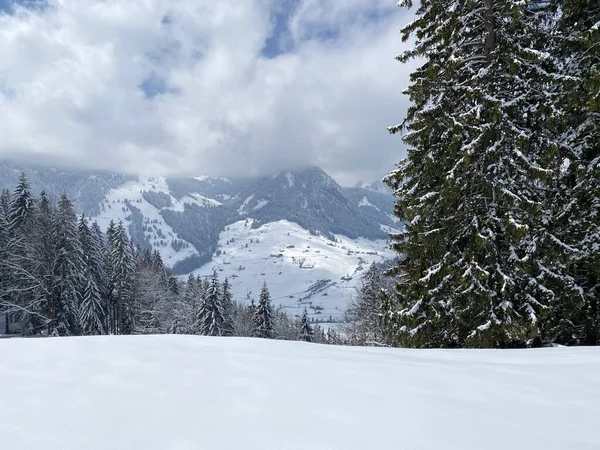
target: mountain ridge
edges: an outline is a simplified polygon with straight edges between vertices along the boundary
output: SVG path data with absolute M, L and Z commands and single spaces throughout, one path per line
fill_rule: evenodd
M 111 220 L 125 222 L 132 238 L 140 248 L 158 249 L 167 264 L 178 274 L 186 274 L 211 261 L 218 248 L 219 235 L 227 225 L 243 220 L 251 219 L 252 226 L 257 228 L 265 224 L 282 220 L 296 223 L 311 233 L 335 240 L 335 235 L 376 240 L 387 239 L 387 230 L 397 225 L 393 215 L 393 196 L 370 186 L 349 188 L 341 186 L 320 168 L 313 166 L 292 170 L 284 170 L 272 175 L 257 178 L 191 177 L 158 177 L 128 175 L 110 172 L 56 169 L 37 166 L 18 165 L 0 160 L 0 188 L 13 189 L 22 170 L 26 174 L 35 193 L 44 190 L 56 200 L 64 191 L 73 202 L 76 209 L 105 228 Z

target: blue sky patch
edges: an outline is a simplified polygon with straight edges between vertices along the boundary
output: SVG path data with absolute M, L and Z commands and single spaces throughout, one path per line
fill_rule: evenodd
M 270 59 L 276 57 L 281 54 L 286 53 L 293 50 L 293 44 L 289 30 L 289 22 L 301 0 L 282 0 L 272 12 L 271 20 L 274 24 L 271 34 L 267 39 L 260 55 Z
M 4 13 L 13 14 L 15 5 L 19 5 L 31 9 L 43 10 L 49 6 L 47 0 L 0 0 L 0 14 Z
M 152 99 L 158 95 L 167 94 L 177 94 L 179 90 L 168 87 L 167 83 L 165 78 L 153 73 L 141 83 L 138 87 L 143 91 L 147 99 Z

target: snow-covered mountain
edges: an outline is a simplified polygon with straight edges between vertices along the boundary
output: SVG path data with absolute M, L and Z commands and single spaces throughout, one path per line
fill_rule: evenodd
M 228 225 L 220 235 L 216 255 L 210 263 L 195 271 L 198 275 L 207 276 L 217 269 L 221 278 L 228 277 L 235 297 L 239 299 L 257 299 L 263 281 L 267 281 L 275 307 L 286 309 L 292 315 L 299 315 L 305 307 L 314 316 L 318 316 L 325 320 L 339 317 L 346 308 L 348 301 L 360 286 L 362 276 L 372 262 L 381 263 L 393 256 L 385 240 L 352 239 L 336 234 L 333 241 L 322 235 L 315 235 L 295 223 L 284 220 L 266 223 L 258 227 L 251 218 Z
M 237 296 L 255 295 L 265 278 L 278 302 L 287 307 L 303 307 L 306 303 L 328 315 L 337 315 L 360 283 L 360 271 L 372 262 L 394 257 L 387 249 L 387 232 L 401 227 L 392 213 L 394 199 L 390 193 L 376 184 L 344 189 L 318 167 L 287 171 L 256 179 L 232 179 L 201 176 L 194 178 L 169 178 L 59 170 L 35 167 L 20 167 L 0 161 L 0 188 L 13 188 L 22 169 L 26 172 L 34 191 L 44 190 L 56 198 L 64 191 L 74 201 L 76 208 L 105 229 L 111 221 L 124 221 L 133 239 L 140 247 L 159 250 L 165 263 L 177 274 L 183 276 L 191 272 L 207 274 L 215 268 L 231 278 Z

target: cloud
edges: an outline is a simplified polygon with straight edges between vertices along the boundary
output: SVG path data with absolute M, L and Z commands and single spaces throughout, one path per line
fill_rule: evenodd
M 345 183 L 382 176 L 403 154 L 401 139 L 387 135 L 386 127 L 402 119 L 408 100 L 400 93 L 407 84 L 411 66 L 402 66 L 392 58 L 402 49 L 398 30 L 408 19 L 408 13 L 394 7 L 393 2 L 354 0 L 218 0 L 52 0 L 42 7 L 17 7 L 0 18 L 0 155 L 31 161 L 138 173 L 251 175 L 304 164 L 317 164 Z

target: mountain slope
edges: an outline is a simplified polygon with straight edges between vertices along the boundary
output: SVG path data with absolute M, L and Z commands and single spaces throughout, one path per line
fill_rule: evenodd
M 394 198 L 379 186 L 343 188 L 318 167 L 311 167 L 281 172 L 272 176 L 255 179 L 232 179 L 203 176 L 194 178 L 168 178 L 57 170 L 32 167 L 19 167 L 3 162 L 0 166 L 0 187 L 13 188 L 22 169 L 27 173 L 36 194 L 43 189 L 57 197 L 64 191 L 74 200 L 77 209 L 106 229 L 111 221 L 123 221 L 136 244 L 142 248 L 158 250 L 164 262 L 175 274 L 184 276 L 191 272 L 208 275 L 216 268 L 230 277 L 237 297 L 254 296 L 263 280 L 268 282 L 277 301 L 286 307 L 301 309 L 305 306 L 312 307 L 311 313 L 338 317 L 360 284 L 360 272 L 371 262 L 393 257 L 386 244 L 387 232 L 400 226 L 392 215 Z M 301 269 L 296 262 L 302 258 L 317 261 L 314 268 L 309 269 L 309 262 Z M 234 238 L 243 245 L 249 243 L 250 247 L 242 252 L 230 241 Z M 290 258 L 297 251 L 285 250 L 291 245 L 307 253 Z M 243 274 L 228 270 L 241 265 L 247 267 Z M 286 253 L 274 263 L 270 258 L 271 253 Z M 265 242 L 259 245 L 250 242 L 260 236 Z M 321 252 L 320 256 L 313 251 L 317 242 Z
M 282 172 L 274 176 L 257 179 L 232 179 L 207 177 L 187 178 L 141 177 L 116 174 L 58 170 L 34 167 L 22 167 L 4 162 L 0 164 L 0 187 L 13 189 L 21 170 L 25 171 L 35 192 L 45 190 L 57 199 L 64 191 L 74 202 L 77 210 L 98 221 L 104 229 L 111 220 L 123 220 L 137 244 L 144 248 L 152 248 L 160 250 L 167 264 L 174 267 L 178 273 L 184 273 L 210 260 L 217 248 L 218 236 L 225 226 L 241 219 L 252 218 L 254 226 L 281 220 L 295 222 L 307 230 L 333 238 L 336 233 L 351 238 L 387 239 L 386 230 L 395 223 L 392 213 L 393 198 L 370 188 L 342 188 L 322 170 L 316 167 Z
M 362 238 L 352 239 L 339 235 L 334 236 L 335 242 L 320 235 L 314 235 L 297 224 L 287 221 L 272 222 L 256 227 L 251 219 L 237 222 L 228 226 L 220 235 L 216 257 L 209 263 L 193 273 L 207 277 L 216 269 L 222 279 L 228 276 L 235 298 L 257 300 L 263 281 L 267 282 L 275 307 L 284 308 L 290 315 L 300 315 L 305 307 L 312 316 L 321 320 L 338 319 L 345 310 L 348 300 L 360 289 L 362 276 L 372 262 L 381 262 L 394 256 L 385 240 L 374 241 Z
M 499 450 L 564 449 L 593 450 L 598 446 L 597 419 L 600 415 L 600 353 L 598 348 L 568 348 L 476 351 L 388 349 L 333 346 L 255 339 L 166 335 L 160 336 L 103 336 L 82 338 L 0 339 L 1 362 L 0 385 L 5 386 L 0 414 L 3 448 L 24 450 L 189 449 L 303 450 L 314 449 L 343 450 Z

